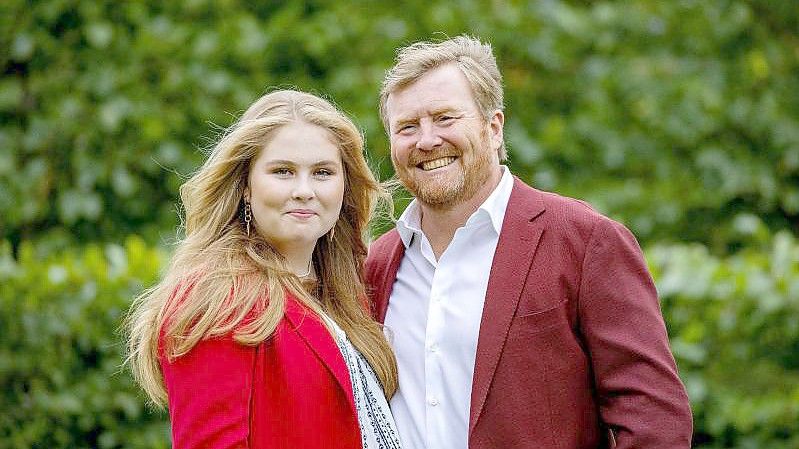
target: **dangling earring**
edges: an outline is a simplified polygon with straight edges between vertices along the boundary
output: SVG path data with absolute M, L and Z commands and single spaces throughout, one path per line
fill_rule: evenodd
M 331 243 L 333 242 L 335 231 L 335 225 L 329 232 L 327 235 L 328 242 Z
M 246 226 L 246 228 L 247 236 L 250 237 L 250 231 L 251 223 L 252 219 L 251 206 L 249 201 L 245 200 L 244 211 L 244 219 Z

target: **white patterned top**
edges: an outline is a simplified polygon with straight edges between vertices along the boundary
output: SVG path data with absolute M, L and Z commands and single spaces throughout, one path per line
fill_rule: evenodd
M 351 380 L 354 399 L 361 431 L 363 449 L 402 449 L 394 420 L 380 383 L 372 367 L 365 358 L 351 343 L 348 339 L 345 332 L 329 317 L 325 315 L 323 317 L 330 327 L 334 330 L 337 343 L 348 368 Z

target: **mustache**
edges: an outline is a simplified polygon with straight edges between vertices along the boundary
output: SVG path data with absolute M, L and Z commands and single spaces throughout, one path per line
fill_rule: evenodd
M 408 165 L 414 167 L 423 162 L 446 157 L 460 157 L 463 153 L 453 148 L 450 147 L 446 148 L 442 148 L 431 151 L 424 151 L 415 149 L 409 154 L 408 161 Z

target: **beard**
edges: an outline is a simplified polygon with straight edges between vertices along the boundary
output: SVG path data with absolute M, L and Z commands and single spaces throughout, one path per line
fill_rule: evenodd
M 477 139 L 468 139 L 468 148 L 460 148 L 448 145 L 433 152 L 426 152 L 415 149 L 409 156 L 407 167 L 394 167 L 400 181 L 411 194 L 422 204 L 433 209 L 444 210 L 458 205 L 472 198 L 489 179 L 492 172 L 493 158 L 494 152 L 490 148 L 490 144 L 487 134 L 484 130 L 478 134 Z M 453 155 L 457 159 L 451 164 L 457 164 L 454 170 L 450 168 L 440 175 L 424 176 L 425 179 L 419 179 L 416 165 L 422 161 Z

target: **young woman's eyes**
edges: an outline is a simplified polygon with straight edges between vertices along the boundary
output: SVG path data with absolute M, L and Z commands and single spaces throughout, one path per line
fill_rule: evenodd
M 283 167 L 279 167 L 272 170 L 272 173 L 278 175 L 283 176 L 287 176 L 292 174 L 293 172 L 289 168 Z
M 279 167 L 271 170 L 271 173 L 280 177 L 288 177 L 294 175 L 294 170 L 286 167 Z M 312 171 L 312 175 L 318 178 L 327 178 L 332 176 L 335 174 L 333 170 L 325 168 L 318 168 Z

